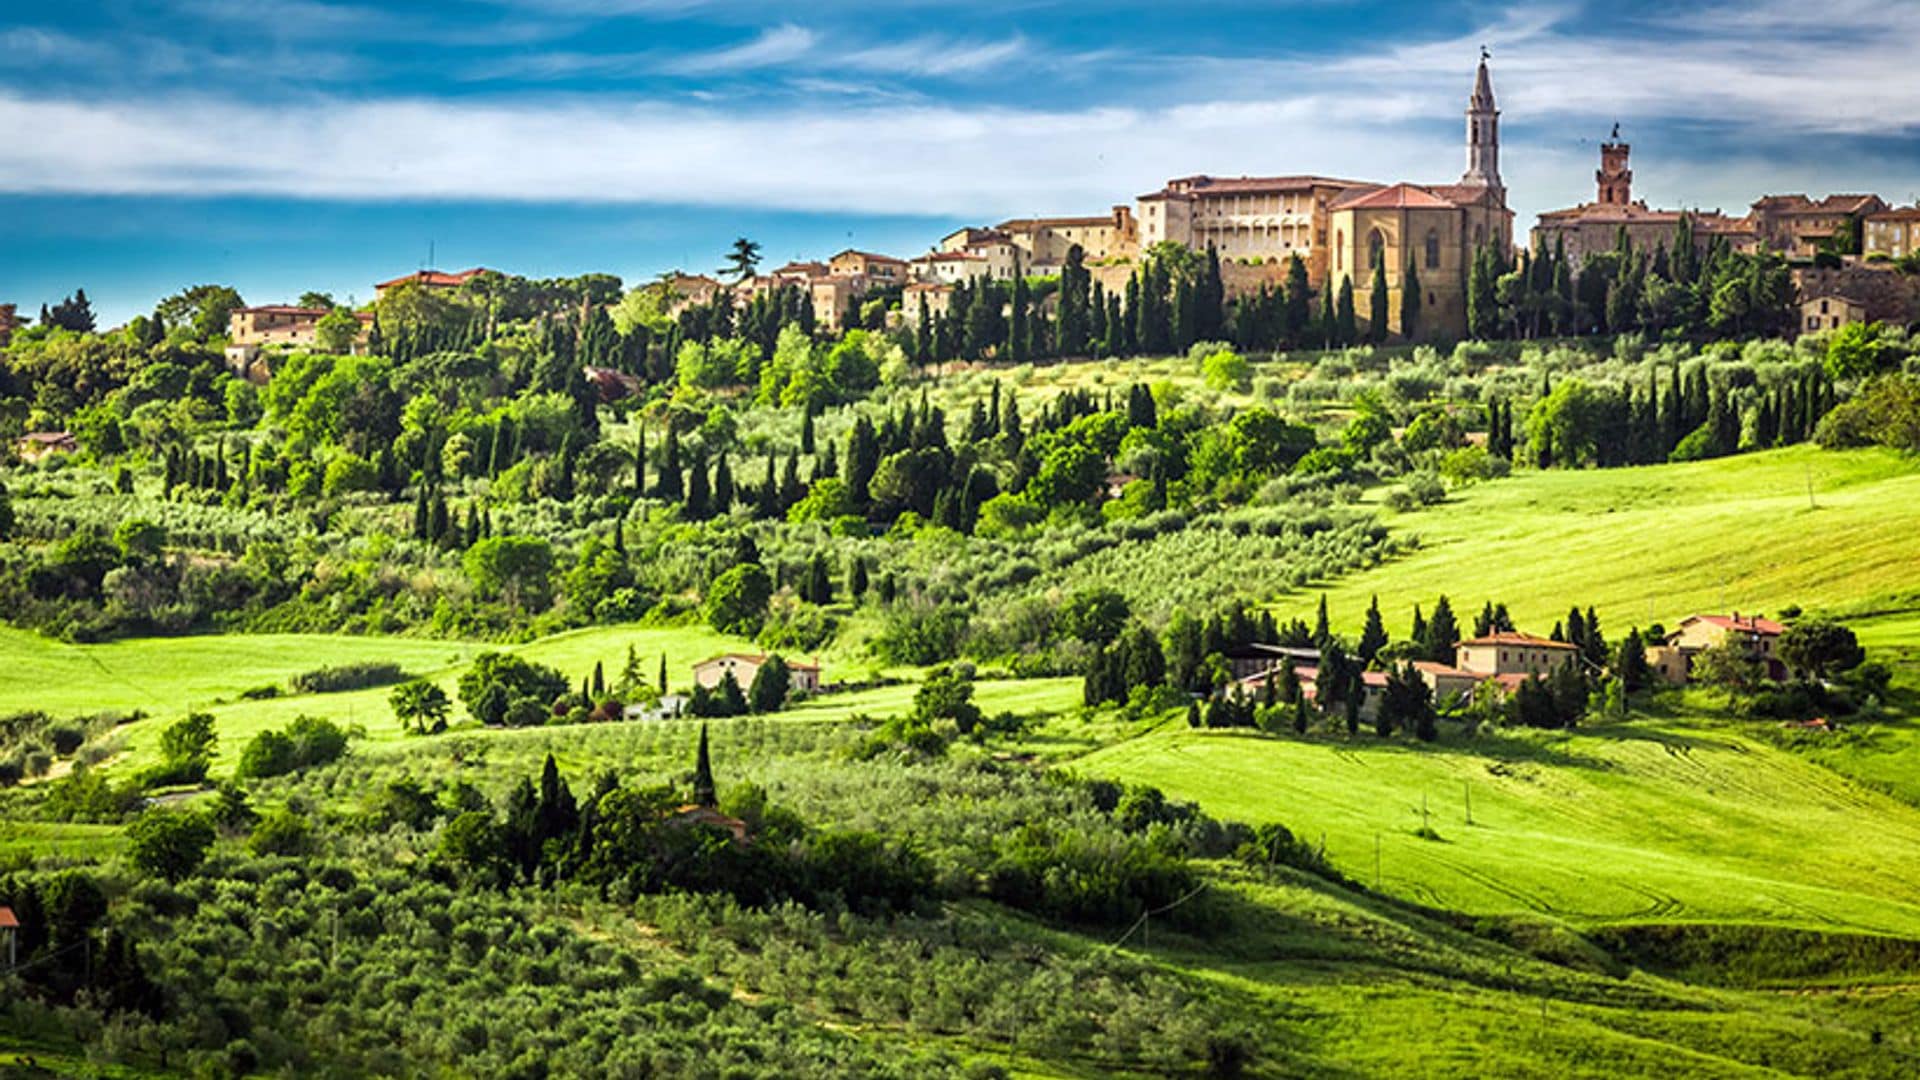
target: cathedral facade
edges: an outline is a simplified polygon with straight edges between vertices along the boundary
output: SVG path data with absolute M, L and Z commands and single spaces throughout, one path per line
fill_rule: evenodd
M 1489 245 L 1505 256 L 1512 250 L 1513 218 L 1499 170 L 1499 114 L 1485 57 L 1478 67 L 1466 114 L 1467 168 L 1459 182 L 1444 184 L 1397 183 L 1351 188 L 1329 205 L 1330 249 L 1329 285 L 1334 288 L 1351 281 L 1358 315 L 1364 324 L 1372 312 L 1376 265 L 1382 269 L 1387 290 L 1388 334 L 1418 338 L 1460 338 L 1467 334 L 1467 289 L 1475 253 Z M 1419 304 L 1410 336 L 1405 316 L 1408 302 Z M 1417 282 L 1418 295 L 1407 292 Z

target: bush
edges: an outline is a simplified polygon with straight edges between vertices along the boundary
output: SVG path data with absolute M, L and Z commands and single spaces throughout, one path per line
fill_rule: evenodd
M 328 763 L 339 758 L 346 748 L 348 737 L 343 729 L 326 719 L 300 716 L 290 723 L 284 732 L 266 730 L 256 735 L 243 750 L 235 774 L 243 778 L 261 778 L 281 775 L 301 769 Z
M 269 814 L 259 822 L 247 842 L 248 851 L 256 855 L 297 856 L 307 854 L 311 848 L 311 830 L 305 817 L 286 807 L 282 807 Z
M 325 693 L 346 691 L 393 684 L 406 681 L 409 677 L 399 664 L 385 662 L 362 662 L 317 669 L 294 676 L 288 683 L 296 693 Z
M 459 680 L 458 694 L 474 719 L 490 726 L 521 726 L 543 722 L 554 700 L 567 694 L 571 689 L 566 678 L 554 669 L 504 653 L 483 653 Z
M 189 875 L 198 868 L 215 839 L 213 825 L 198 812 L 151 809 L 142 814 L 127 830 L 130 860 L 142 872 L 176 882 Z

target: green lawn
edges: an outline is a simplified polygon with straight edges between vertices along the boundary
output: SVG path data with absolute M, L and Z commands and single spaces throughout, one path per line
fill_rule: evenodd
M 1817 765 L 1728 730 L 1689 732 L 1638 722 L 1563 735 L 1517 734 L 1430 747 L 1378 744 L 1371 737 L 1302 739 L 1172 727 L 1090 754 L 1075 765 L 1082 773 L 1154 785 L 1226 819 L 1283 822 L 1308 843 L 1321 844 L 1343 872 L 1364 883 L 1378 882 L 1385 891 L 1420 903 L 1478 914 L 1533 914 L 1581 924 L 1722 920 L 1920 935 L 1920 809 L 1860 787 Z M 1424 822 L 1440 839 L 1416 836 Z
M 1335 629 L 1357 634 L 1370 596 L 1378 595 L 1390 632 L 1404 636 L 1415 603 L 1430 614 L 1435 598 L 1447 594 L 1464 625 L 1486 600 L 1504 601 L 1522 629 L 1544 634 L 1575 604 L 1595 607 L 1610 635 L 1655 621 L 1670 625 L 1693 611 L 1774 611 L 1788 604 L 1838 611 L 1920 607 L 1920 461 L 1886 450 L 1830 452 L 1806 446 L 1706 462 L 1609 470 L 1531 472 L 1465 489 L 1435 507 L 1386 517 L 1396 534 L 1418 537 L 1419 550 L 1372 569 L 1325 584 Z M 1322 589 L 1308 589 L 1282 598 L 1280 613 L 1311 620 Z

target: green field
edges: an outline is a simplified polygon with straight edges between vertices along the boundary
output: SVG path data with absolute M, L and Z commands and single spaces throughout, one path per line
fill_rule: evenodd
M 1637 722 L 1554 736 L 1515 735 L 1418 748 L 1380 745 L 1370 738 L 1310 740 L 1171 728 L 1088 755 L 1076 766 L 1087 774 L 1152 784 L 1230 820 L 1283 822 L 1309 843 L 1321 844 L 1343 872 L 1367 885 L 1377 882 L 1382 890 L 1422 904 L 1476 914 L 1537 915 L 1584 926 L 1618 922 L 1735 921 L 1920 936 L 1920 809 L 1857 786 L 1797 756 L 1728 731 L 1676 731 Z M 1415 835 L 1425 824 L 1438 840 Z
M 1531 472 L 1465 489 L 1438 506 L 1386 517 L 1395 533 L 1418 538 L 1419 549 L 1373 569 L 1287 596 L 1277 606 L 1283 614 L 1310 619 L 1323 590 L 1336 628 L 1357 633 L 1370 597 L 1377 594 L 1390 631 L 1404 636 L 1415 603 L 1429 613 L 1438 595 L 1448 595 L 1463 624 L 1488 600 L 1506 603 L 1521 629 L 1544 634 L 1574 605 L 1595 607 L 1612 637 L 1632 625 L 1671 624 L 1691 613 L 1705 611 L 1776 612 L 1789 603 L 1811 610 L 1879 611 L 1920 607 L 1920 469 L 1913 460 L 1890 451 L 1828 452 L 1806 446 L 1704 462 L 1612 470 Z

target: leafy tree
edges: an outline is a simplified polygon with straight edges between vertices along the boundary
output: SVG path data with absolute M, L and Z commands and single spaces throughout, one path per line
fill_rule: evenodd
M 774 654 L 767 657 L 755 673 L 746 694 L 749 709 L 756 713 L 769 713 L 776 712 L 783 708 L 791 686 L 791 673 L 788 665 L 780 655 Z
M 1057 627 L 1068 636 L 1094 645 L 1105 645 L 1115 640 L 1126 625 L 1131 613 L 1125 597 L 1116 590 L 1103 587 L 1085 587 L 1074 592 L 1062 604 L 1056 616 Z
M 742 236 L 734 241 L 726 258 L 727 265 L 718 272 L 732 275 L 736 282 L 745 282 L 754 276 L 761 257 L 761 245 Z
M 1894 354 L 1881 339 L 1881 327 L 1877 324 L 1850 323 L 1832 332 L 1828 340 L 1825 367 L 1828 374 L 1835 379 L 1868 377 L 1881 372 L 1886 358 Z
M 204 284 L 194 286 L 160 301 L 155 310 L 155 316 L 166 330 L 186 329 L 198 340 L 205 341 L 228 333 L 231 313 L 246 305 L 238 292 L 229 286 Z
M 156 778 L 163 782 L 196 782 L 204 778 L 211 764 L 217 740 L 213 727 L 214 719 L 211 714 L 195 712 L 163 729 L 160 742 L 162 778 Z
M 391 693 L 389 699 L 396 718 L 404 726 L 423 734 L 443 726 L 450 709 L 449 697 L 437 684 L 427 679 L 416 679 L 397 686 Z
M 971 733 L 981 719 L 980 709 L 973 701 L 974 686 L 971 668 L 965 665 L 949 666 L 942 665 L 932 669 L 916 692 L 911 716 L 914 721 L 927 724 L 940 720 L 951 720 L 962 734 Z
M 732 567 L 714 581 L 706 596 L 705 611 L 709 624 L 720 632 L 754 636 L 765 620 L 773 589 L 772 579 L 759 564 L 750 563 Z
M 337 307 L 331 310 L 316 323 L 316 344 L 324 353 L 345 354 L 351 352 L 359 338 L 362 327 L 361 321 L 348 309 Z
M 1691 674 L 1699 683 L 1725 690 L 1729 706 L 1738 698 L 1757 689 L 1762 679 L 1762 669 L 1759 663 L 1751 657 L 1743 644 L 1737 641 L 1729 640 L 1709 647 L 1694 655 L 1691 666 Z
M 1809 619 L 1791 625 L 1780 637 L 1778 648 L 1779 657 L 1792 671 L 1804 677 L 1821 680 L 1857 667 L 1863 662 L 1865 656 L 1853 631 L 1843 625 L 1825 620 Z
M 459 680 L 458 695 L 474 718 L 487 725 L 498 725 L 506 722 L 510 708 L 519 703 L 530 702 L 544 716 L 552 702 L 568 692 L 570 688 L 565 677 L 552 668 L 531 662 L 512 654 L 489 652 L 479 655 Z
M 177 882 L 192 874 L 201 864 L 216 837 L 214 828 L 204 815 L 193 811 L 178 811 L 155 808 L 146 811 L 127 828 L 129 859 L 144 873 Z
M 531 609 L 545 607 L 548 601 L 551 575 L 554 567 L 552 547 L 546 539 L 530 536 L 502 536 L 485 538 L 467 550 L 463 560 L 464 568 L 478 591 L 485 596 L 499 596 L 513 606 Z

